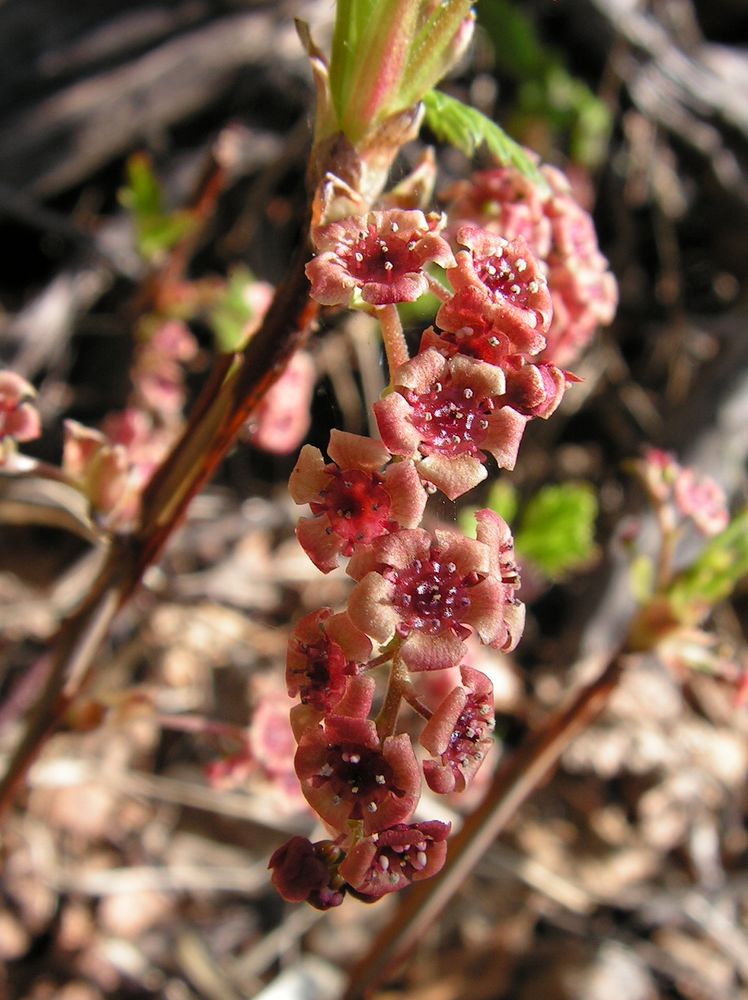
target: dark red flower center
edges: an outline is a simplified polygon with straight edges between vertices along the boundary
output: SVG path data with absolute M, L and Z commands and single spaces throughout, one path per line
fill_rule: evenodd
M 491 400 L 477 395 L 472 388 L 436 382 L 429 392 L 418 394 L 410 390 L 405 390 L 404 395 L 412 408 L 411 420 L 421 437 L 421 451 L 425 454 L 435 453 L 449 457 L 467 454 L 473 455 L 477 453 L 488 429 L 488 417 L 494 408 Z
M 496 299 L 504 299 L 522 309 L 534 309 L 532 297 L 539 290 L 539 284 L 534 275 L 534 269 L 529 261 L 519 256 L 512 260 L 507 253 L 493 255 L 487 258 L 474 260 L 474 269 L 480 280 Z
M 376 474 L 370 474 L 357 470 L 340 470 L 334 467 L 330 472 L 330 484 L 321 494 L 323 502 L 312 502 L 310 506 L 314 515 L 327 514 L 332 531 L 351 545 L 362 542 L 367 543 L 391 530 L 390 511 L 391 505 L 389 495 L 383 487 L 381 477 Z
M 330 746 L 326 762 L 313 782 L 318 787 L 326 785 L 335 800 L 351 803 L 350 819 L 360 820 L 374 813 L 389 794 L 402 795 L 403 791 L 394 785 L 394 771 L 379 751 L 356 745 L 344 744 Z
M 460 624 L 470 605 L 469 588 L 465 579 L 458 574 L 456 565 L 451 562 L 444 563 L 432 558 L 424 561 L 417 559 L 404 570 L 392 570 L 384 575 L 395 583 L 393 603 L 401 618 L 405 632 L 412 629 L 431 635 L 439 635 L 449 630 L 460 631 Z
M 414 239 L 407 242 L 394 231 L 384 238 L 373 226 L 368 226 L 368 232 L 361 232 L 358 239 L 339 255 L 348 271 L 356 281 L 362 284 L 372 283 L 391 284 L 404 274 L 419 270 L 419 260 L 412 255 L 418 241 Z
M 323 711 L 329 709 L 333 703 L 341 697 L 345 687 L 348 663 L 347 659 L 337 643 L 327 640 L 314 645 L 299 642 L 299 650 L 306 659 L 307 665 L 304 671 L 307 683 L 300 687 L 300 695 L 302 703 L 310 705 L 317 710 Z

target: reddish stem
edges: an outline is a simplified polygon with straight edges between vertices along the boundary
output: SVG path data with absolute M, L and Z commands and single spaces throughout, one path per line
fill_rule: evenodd
M 408 361 L 410 357 L 399 314 L 395 305 L 386 305 L 377 309 L 376 314 L 381 326 L 383 341 L 389 370 L 390 380 L 398 367 Z

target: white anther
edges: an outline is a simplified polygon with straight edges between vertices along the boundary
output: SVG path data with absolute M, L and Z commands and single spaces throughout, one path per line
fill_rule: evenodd
M 515 266 L 517 270 L 521 273 L 525 271 L 527 267 L 527 263 L 525 259 L 519 257 L 515 262 Z

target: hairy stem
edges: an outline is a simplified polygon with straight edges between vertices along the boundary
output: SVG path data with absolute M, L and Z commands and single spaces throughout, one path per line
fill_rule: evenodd
M 381 326 L 384 346 L 391 380 L 394 372 L 399 366 L 407 362 L 410 357 L 399 314 L 396 305 L 387 305 L 377 309 L 376 314 Z
M 383 704 L 376 719 L 376 725 L 378 734 L 381 740 L 393 734 L 396 726 L 397 717 L 405 689 L 410 684 L 407 668 L 397 654 L 392 662 L 387 690 Z

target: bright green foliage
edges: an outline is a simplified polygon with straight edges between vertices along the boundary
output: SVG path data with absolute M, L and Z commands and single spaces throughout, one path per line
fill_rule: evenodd
M 516 518 L 519 505 L 519 497 L 517 491 L 508 480 L 498 479 L 491 487 L 487 500 L 487 506 L 502 517 L 507 523 L 512 524 Z
M 226 353 L 240 350 L 245 346 L 247 325 L 254 317 L 254 312 L 246 292 L 256 279 L 246 267 L 238 266 L 232 270 L 224 295 L 213 308 L 208 318 L 216 340 L 216 347 L 219 352 Z
M 597 499 L 591 486 L 586 483 L 568 483 L 544 487 L 529 501 L 524 509 L 520 525 L 515 534 L 515 549 L 521 559 L 528 559 L 549 578 L 557 579 L 567 572 L 589 561 L 595 555 L 594 526 L 598 510 Z
M 651 599 L 655 588 L 655 567 L 652 558 L 642 553 L 633 558 L 630 568 L 630 580 L 633 594 L 638 603 L 644 604 Z
M 340 130 L 355 145 L 389 117 L 416 105 L 432 87 L 436 85 L 459 57 L 471 35 L 473 19 L 470 0 L 373 0 L 338 0 L 330 69 L 330 88 Z
M 426 115 L 425 122 L 439 140 L 451 144 L 471 158 L 483 143 L 500 164 L 513 166 L 543 189 L 547 189 L 547 185 L 537 167 L 521 146 L 509 137 L 502 128 L 477 110 L 439 91 L 431 91 L 425 97 Z
M 526 560 L 549 579 L 554 580 L 590 561 L 595 556 L 594 530 L 598 507 L 596 496 L 592 486 L 586 483 L 567 483 L 544 487 L 530 499 L 521 511 L 519 526 L 513 528 L 515 551 L 520 563 Z M 519 506 L 519 494 L 508 481 L 499 480 L 491 486 L 485 505 L 500 515 L 511 525 L 516 519 Z M 474 511 L 467 508 L 460 512 L 459 525 L 464 534 L 474 534 L 471 527 Z
M 666 592 L 666 596 L 678 620 L 686 624 L 699 624 L 710 609 L 730 595 L 739 581 L 748 574 L 748 507 L 735 516 L 724 531 L 710 540 L 696 559 L 687 569 L 678 574 Z
M 162 188 L 153 170 L 150 159 L 144 154 L 134 154 L 127 162 L 127 184 L 119 193 L 120 203 L 132 213 L 136 234 L 136 243 L 139 254 L 149 263 L 156 263 L 194 227 L 195 221 L 189 212 L 182 211 L 168 212 L 164 209 Z
M 585 83 L 570 74 L 559 56 L 544 47 L 531 22 L 518 3 L 507 0 L 483 0 L 478 9 L 480 22 L 493 41 L 498 67 L 518 81 L 517 125 L 531 127 L 540 121 L 552 132 L 554 145 L 558 146 L 560 137 L 568 135 L 569 152 L 572 159 L 590 168 L 597 166 L 604 159 L 611 127 L 611 117 L 608 109 Z

